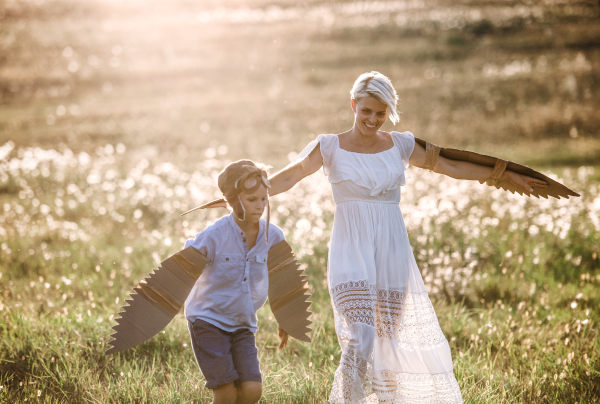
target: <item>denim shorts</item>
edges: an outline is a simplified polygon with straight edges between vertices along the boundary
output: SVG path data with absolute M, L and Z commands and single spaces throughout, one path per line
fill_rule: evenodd
M 199 367 L 206 380 L 205 388 L 213 389 L 233 382 L 237 384 L 250 381 L 262 382 L 262 375 L 260 371 L 257 348 L 254 334 L 247 329 L 241 329 L 232 332 L 228 332 L 197 318 L 193 323 L 188 321 L 188 328 L 190 332 L 192 347 Z

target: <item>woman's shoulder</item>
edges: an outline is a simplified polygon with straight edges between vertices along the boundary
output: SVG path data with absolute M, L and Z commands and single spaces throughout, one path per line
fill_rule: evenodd
M 405 166 L 408 166 L 408 161 L 410 157 L 413 152 L 415 145 L 415 136 L 409 131 L 399 132 L 394 131 L 390 133 L 394 142 L 400 153 L 403 162 Z
M 323 155 L 331 155 L 335 151 L 336 147 L 339 143 L 339 135 L 335 134 L 320 134 L 316 140 L 320 147 L 321 151 Z
M 401 132 L 395 131 L 393 131 L 388 134 L 392 137 L 392 139 L 410 140 L 414 141 L 414 136 L 412 132 L 408 131 Z
M 325 143 L 325 144 L 334 142 L 339 141 L 339 134 L 321 134 L 315 139 L 320 143 Z
M 410 148 L 412 149 L 414 147 L 415 139 L 414 135 L 409 131 L 402 132 L 392 131 L 390 135 L 395 145 L 401 149 Z

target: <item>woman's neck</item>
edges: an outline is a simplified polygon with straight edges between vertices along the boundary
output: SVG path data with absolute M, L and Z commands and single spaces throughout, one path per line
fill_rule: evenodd
M 356 125 L 351 129 L 347 132 L 352 143 L 356 145 L 364 148 L 368 148 L 373 146 L 380 141 L 378 134 L 372 135 L 365 135 L 358 129 Z

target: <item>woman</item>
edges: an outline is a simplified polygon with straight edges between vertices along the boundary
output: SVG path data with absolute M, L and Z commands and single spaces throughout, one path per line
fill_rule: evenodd
M 411 133 L 385 132 L 379 130 L 388 117 L 394 124 L 399 121 L 396 93 L 389 79 L 378 72 L 364 73 L 356 80 L 351 92 L 351 105 L 355 114 L 354 127 L 338 135 L 320 135 L 290 165 L 270 179 L 272 196 L 290 189 L 304 177 L 315 173 L 321 166 L 331 185 L 336 206 L 328 264 L 328 280 L 334 312 L 336 330 L 342 350 L 341 362 L 336 372 L 329 401 L 335 403 L 458 403 L 463 401 L 454 373 L 449 345 L 441 330 L 412 252 L 400 208 L 400 186 L 405 185 L 405 170 L 409 164 L 422 168 L 426 166 L 426 150 L 417 143 Z M 432 171 L 458 179 L 487 180 L 492 174 L 492 168 L 446 159 L 440 156 Z M 501 177 L 531 192 L 533 186 L 545 186 L 545 182 L 505 170 Z

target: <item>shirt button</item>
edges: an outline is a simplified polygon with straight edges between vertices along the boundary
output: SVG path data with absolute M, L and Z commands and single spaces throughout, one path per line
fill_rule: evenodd
M 244 278 L 244 281 L 248 280 L 246 279 L 248 278 Z
M 227 256 L 226 261 L 229 261 L 229 258 Z
M 243 238 L 243 242 L 246 242 L 248 240 L 245 238 Z

